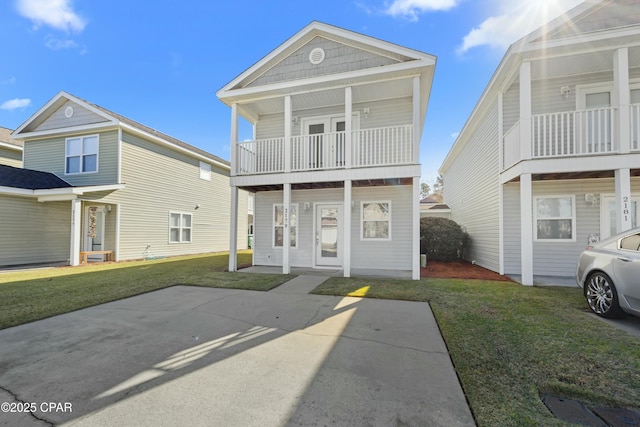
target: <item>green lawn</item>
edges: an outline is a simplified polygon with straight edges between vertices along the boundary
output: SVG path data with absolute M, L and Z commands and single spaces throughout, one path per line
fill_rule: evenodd
M 435 315 L 474 415 L 480 426 L 545 426 L 566 425 L 553 417 L 540 400 L 540 394 L 548 393 L 603 405 L 639 409 L 640 395 L 640 340 L 588 315 L 588 308 L 578 288 L 530 288 L 512 283 L 447 279 L 424 279 L 420 281 L 331 278 L 313 292 L 318 294 L 339 295 L 362 295 L 372 298 L 386 298 L 429 302 Z M 59 268 L 33 271 L 0 273 L 0 329 L 178 284 L 260 290 L 270 290 L 294 276 L 226 273 L 227 253 L 142 261 Z M 250 251 L 239 254 L 239 265 L 250 264 Z
M 540 426 L 567 425 L 552 416 L 539 397 L 545 393 L 572 398 L 600 405 L 640 409 L 640 340 L 591 316 L 579 288 L 531 288 L 512 283 L 446 279 L 425 279 L 418 281 L 331 278 L 313 293 L 334 295 L 363 294 L 372 298 L 387 298 L 429 302 L 444 337 L 471 408 L 479 426 Z
M 228 274 L 224 272 L 228 265 L 228 253 L 214 254 L 168 258 L 149 261 L 138 261 L 25 271 L 0 273 L 0 329 L 45 318 L 91 306 L 175 285 L 185 285 L 258 290 L 267 291 L 296 276 L 243 273 Z M 251 261 L 251 252 L 245 251 L 238 254 L 238 265 L 249 265 Z

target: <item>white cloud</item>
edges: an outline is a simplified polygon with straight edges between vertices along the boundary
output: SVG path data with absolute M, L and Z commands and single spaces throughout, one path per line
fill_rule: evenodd
M 53 38 L 48 38 L 45 44 L 48 48 L 52 50 L 56 50 L 69 49 L 78 47 L 78 44 L 73 40 L 68 39 L 64 40 Z
M 20 14 L 26 18 L 30 19 L 36 27 L 43 25 L 49 26 L 55 29 L 67 31 L 82 31 L 86 25 L 86 21 L 77 14 L 73 9 L 71 4 L 73 0 L 17 0 L 17 9 Z
M 491 5 L 498 13 L 485 19 L 479 26 L 474 28 L 464 37 L 461 45 L 458 49 L 459 54 L 464 53 L 472 48 L 484 45 L 504 50 L 514 42 L 582 2 L 584 0 L 541 0 L 521 2 L 515 2 L 511 0 L 500 0 Z
M 389 6 L 385 9 L 385 13 L 392 16 L 405 16 L 412 20 L 417 20 L 420 13 L 432 11 L 445 11 L 457 6 L 459 0 L 393 0 Z
M 25 108 L 31 105 L 31 100 L 29 99 L 20 99 L 16 98 L 16 99 L 5 101 L 4 103 L 0 104 L 0 109 L 5 110 L 13 110 L 23 108 Z

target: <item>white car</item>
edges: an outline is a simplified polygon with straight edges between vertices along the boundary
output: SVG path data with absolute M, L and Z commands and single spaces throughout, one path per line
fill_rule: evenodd
M 602 317 L 611 318 L 620 318 L 627 314 L 635 315 L 640 317 L 640 228 L 635 228 L 603 240 L 589 247 L 581 253 L 577 267 L 576 278 L 578 285 L 582 287 L 589 306 L 594 313 Z

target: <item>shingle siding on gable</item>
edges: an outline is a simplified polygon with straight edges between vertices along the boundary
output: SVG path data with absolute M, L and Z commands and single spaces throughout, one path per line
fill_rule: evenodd
M 53 173 L 75 186 L 117 184 L 118 140 L 118 132 L 114 131 L 82 134 L 86 135 L 99 134 L 98 173 L 93 173 L 65 175 L 65 145 L 67 137 L 63 136 L 25 142 L 24 150 L 25 168 Z
M 290 56 L 246 86 L 251 87 L 321 76 L 394 64 L 395 60 L 320 37 L 317 37 Z M 315 65 L 309 61 L 309 54 L 315 48 L 322 48 L 325 52 L 325 59 L 321 64 Z
M 579 18 L 553 33 L 549 38 L 552 39 L 560 38 L 577 34 L 591 33 L 604 30 L 623 27 L 631 25 L 636 25 L 640 20 L 640 12 L 637 0 L 615 0 L 608 5 L 586 15 L 582 18 Z
M 38 131 L 42 131 L 72 127 L 98 123 L 106 122 L 105 118 L 86 109 L 71 101 L 67 101 L 62 107 L 57 110 L 34 130 Z M 67 107 L 73 107 L 73 114 L 69 119 L 65 115 L 65 111 Z

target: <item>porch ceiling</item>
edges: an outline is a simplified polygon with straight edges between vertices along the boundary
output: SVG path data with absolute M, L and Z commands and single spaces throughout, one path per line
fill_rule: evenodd
M 539 80 L 585 74 L 604 72 L 613 72 L 613 56 L 616 49 L 612 49 L 599 50 L 577 53 L 571 53 L 553 57 L 531 58 L 523 58 L 531 60 L 531 72 L 532 80 Z M 640 68 L 640 46 L 629 47 L 629 68 Z M 519 75 L 516 71 L 513 76 L 513 84 L 519 83 Z
M 554 173 L 532 174 L 532 181 L 569 180 L 589 179 L 600 178 L 612 178 L 616 175 L 614 170 L 605 170 L 603 171 L 592 171 L 574 172 Z M 630 174 L 633 177 L 640 177 L 640 169 L 631 169 Z M 518 176 L 511 182 L 520 182 L 520 177 Z
M 387 186 L 412 185 L 413 181 L 412 177 L 406 178 L 396 178 L 357 180 L 352 181 L 352 187 L 370 187 Z M 328 182 L 296 183 L 291 185 L 292 190 L 302 190 L 325 189 L 344 188 L 344 181 L 332 181 Z M 263 185 L 240 187 L 242 189 L 250 192 L 275 191 L 280 191 L 283 189 L 283 185 L 279 184 L 277 185 Z
M 373 83 L 353 86 L 352 93 L 352 100 L 354 104 L 363 103 L 386 99 L 408 97 L 412 96 L 412 79 L 407 78 L 403 79 L 381 81 Z M 292 94 L 292 107 L 294 114 L 298 111 L 344 105 L 345 99 L 345 92 L 344 87 L 336 87 L 324 90 L 319 90 L 298 94 Z M 242 104 L 242 109 L 250 111 L 255 115 L 275 114 L 284 113 L 284 99 L 281 95 L 257 100 L 250 103 Z

